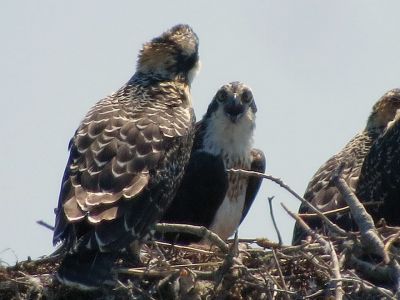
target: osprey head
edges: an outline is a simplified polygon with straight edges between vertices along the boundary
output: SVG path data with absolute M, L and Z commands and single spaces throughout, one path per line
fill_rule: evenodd
M 252 93 L 249 87 L 239 82 L 231 82 L 221 87 L 216 94 L 209 106 L 206 114 L 203 119 L 206 128 L 205 132 L 203 145 L 205 150 L 213 154 L 230 153 L 230 155 L 247 157 L 251 149 L 253 141 L 253 133 L 255 126 L 255 115 L 257 110 Z
M 196 34 L 190 26 L 181 24 L 173 27 L 144 45 L 139 55 L 137 70 L 142 73 L 155 75 L 164 79 L 181 80 L 190 83 L 199 67 L 199 56 L 198 52 L 199 40 Z
M 254 119 L 254 116 L 257 110 L 254 100 L 252 92 L 249 87 L 248 87 L 242 83 L 235 81 L 237 82 L 232 82 L 225 85 L 220 88 L 214 97 L 208 109 L 207 114 L 209 116 L 214 113 L 222 115 L 226 117 L 230 122 L 234 123 L 238 123 L 241 119 L 247 115 Z
M 396 116 L 397 111 L 400 109 L 400 89 L 392 89 L 384 94 L 375 104 L 369 117 L 367 123 L 367 130 L 377 130 L 380 132 L 384 130 L 390 121 L 392 121 Z

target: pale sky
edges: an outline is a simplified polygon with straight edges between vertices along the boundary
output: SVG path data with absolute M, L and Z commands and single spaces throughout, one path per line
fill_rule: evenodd
M 344 146 L 350 138 L 363 128 L 372 106 L 385 91 L 400 86 L 400 30 L 400 1 L 335 0 L 247 1 L 232 0 L 174 1 L 117 1 L 93 0 L 82 1 L 26 0 L 2 0 L 0 4 L 0 71 L 2 116 L 0 123 L 2 134 L 0 181 L 1 192 L 0 203 L 0 260 L 12 263 L 30 255 L 34 258 L 52 252 L 52 232 L 34 223 L 40 219 L 53 224 L 61 179 L 68 156 L 67 145 L 80 121 L 92 105 L 124 84 L 134 74 L 137 55 L 142 44 L 178 23 L 189 23 L 200 38 L 200 56 L 203 67 L 192 86 L 193 100 L 197 119 L 200 120 L 217 89 L 229 81 L 240 80 L 252 88 L 258 109 L 255 146 L 263 150 L 267 159 L 267 173 L 280 177 L 301 195 L 304 191 L 309 180 L 320 165 Z M 280 201 L 296 212 L 300 202 L 272 182 L 265 181 L 249 214 L 239 230 L 239 237 L 265 237 L 276 240 L 267 205 L 267 198 L 275 195 L 274 208 L 279 228 L 286 243 L 290 243 L 294 221 L 280 208 Z

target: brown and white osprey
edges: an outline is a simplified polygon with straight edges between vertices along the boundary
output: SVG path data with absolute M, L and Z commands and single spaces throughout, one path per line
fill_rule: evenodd
M 400 130 L 400 112 L 398 109 L 395 119 L 389 123 L 382 135 L 376 141 L 372 146 L 364 161 L 361 171 L 356 193 L 359 199 L 364 202 L 382 202 L 382 205 L 376 205 L 368 206 L 367 210 L 376 222 L 383 217 L 389 226 L 400 226 Z M 400 106 L 400 89 L 395 89 L 391 91 L 393 99 L 398 102 L 398 106 Z
M 201 121 L 196 124 L 196 134 L 190 160 L 180 187 L 174 200 L 163 217 L 161 222 L 179 223 L 205 226 L 219 235 L 222 239 L 226 239 L 234 233 L 247 214 L 261 184 L 261 178 L 243 176 L 238 174 L 227 173 L 225 169 L 242 169 L 260 172 L 265 172 L 265 158 L 262 151 L 252 148 L 255 123 L 256 105 L 251 90 L 241 82 L 232 82 L 221 87 L 216 94 L 209 106 L 207 112 Z M 185 234 L 178 235 L 172 234 L 166 234 L 165 239 L 174 242 L 186 243 L 199 241 L 199 238 Z
M 81 288 L 95 288 L 112 280 L 111 268 L 118 252 L 127 247 L 131 242 L 146 239 L 152 226 L 159 220 L 175 195 L 190 156 L 194 135 L 195 119 L 191 103 L 190 84 L 198 64 L 198 37 L 188 25 L 177 25 L 143 46 L 139 55 L 136 72 L 127 84 L 111 95 L 99 101 L 87 114 L 79 126 L 70 143 L 70 155 L 63 178 L 56 216 L 54 243 L 64 242 L 69 251 L 58 271 L 58 279 L 65 284 L 75 285 Z
M 356 191 L 362 166 L 365 158 L 373 144 L 384 130 L 389 122 L 395 117 L 397 109 L 400 108 L 399 95 L 399 90 L 391 90 L 382 96 L 373 107 L 365 128 L 362 132 L 358 134 L 337 154 L 332 157 L 324 164 L 320 167 L 309 183 L 304 195 L 305 199 L 310 202 L 316 207 L 323 212 L 333 210 L 347 206 L 340 193 L 331 181 L 331 176 L 340 164 L 344 163 L 344 169 L 342 175 L 349 186 L 354 192 Z M 338 225 L 347 230 L 355 229 L 350 213 L 335 214 L 331 219 Z M 296 224 L 294 230 L 292 244 L 298 244 L 306 237 L 305 232 Z M 309 226 L 314 229 L 323 228 L 323 225 L 319 219 L 306 218 L 304 219 Z M 299 209 L 299 213 L 309 213 L 310 211 L 307 206 L 302 204 Z

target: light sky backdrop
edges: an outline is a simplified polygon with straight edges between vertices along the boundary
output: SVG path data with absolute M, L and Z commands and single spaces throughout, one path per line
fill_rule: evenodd
M 264 150 L 267 160 L 267 173 L 279 177 L 302 195 L 309 180 L 320 165 L 344 146 L 350 138 L 363 128 L 372 106 L 386 90 L 400 86 L 400 1 L 341 0 L 241 1 L 236 0 L 170 1 L 38 0 L 34 1 L 2 0 L 0 4 L 0 62 L 1 110 L 0 127 L 2 135 L 0 147 L 0 259 L 9 263 L 50 253 L 53 249 L 51 231 L 34 223 L 40 219 L 53 224 L 61 179 L 68 156 L 67 145 L 82 118 L 93 104 L 122 86 L 134 73 L 138 51 L 144 43 L 177 23 L 189 23 L 200 38 L 200 56 L 203 68 L 191 86 L 197 120 L 201 118 L 217 89 L 225 83 L 236 80 L 244 82 L 252 88 L 258 108 L 255 146 Z M 239 231 L 240 237 L 266 237 L 276 240 L 267 205 L 267 197 L 275 196 L 274 207 L 278 225 L 286 243 L 290 243 L 293 221 L 280 207 L 280 201 L 296 212 L 300 202 L 274 183 L 265 181 L 249 214 Z

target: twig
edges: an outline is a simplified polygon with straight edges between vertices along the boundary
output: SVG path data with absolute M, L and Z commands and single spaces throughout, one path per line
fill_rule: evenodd
M 54 231 L 55 227 L 42 220 L 40 220 L 36 221 L 37 224 L 42 226 L 52 231 Z
M 341 277 L 339 263 L 336 252 L 331 242 L 327 242 L 322 236 L 318 234 L 314 231 L 298 216 L 292 212 L 281 202 L 282 207 L 289 213 L 308 234 L 314 237 L 314 239 L 318 241 L 325 250 L 325 252 L 330 254 L 331 259 L 332 263 L 332 267 L 331 271 L 335 279 L 340 279 Z M 339 280 L 335 285 L 335 300 L 342 300 L 344 293 L 342 289 L 342 285 Z
M 167 243 L 165 242 L 155 241 L 155 243 L 161 246 L 164 246 L 176 249 L 187 251 L 196 252 L 206 254 L 214 254 L 214 252 L 198 248 L 188 246 L 184 246 L 180 245 Z
M 292 212 L 282 203 L 280 203 L 281 205 L 288 214 L 298 222 L 299 226 L 301 226 L 306 233 L 314 238 L 317 242 L 321 244 L 325 250 L 323 250 L 327 253 L 329 253 L 329 249 L 330 247 L 329 243 L 318 234 L 314 231 L 297 215 Z
M 387 252 L 385 251 L 383 242 L 382 241 L 377 234 L 376 228 L 374 222 L 372 218 L 367 212 L 364 207 L 360 202 L 342 177 L 341 174 L 345 164 L 341 164 L 335 171 L 332 177 L 332 181 L 336 186 L 345 201 L 350 208 L 352 216 L 360 231 L 362 244 L 375 253 L 381 256 L 386 264 L 388 264 L 390 260 Z
M 172 269 L 187 268 L 207 267 L 211 267 L 220 266 L 222 263 L 222 261 L 218 261 L 216 262 L 194 263 L 186 264 L 170 265 L 168 266 L 168 270 Z M 132 272 L 139 271 L 147 271 L 149 270 L 148 267 L 138 267 L 134 268 L 119 268 L 115 270 L 120 273 L 124 273 L 126 271 L 134 271 Z
M 392 292 L 384 288 L 378 287 L 366 281 L 359 278 L 352 278 L 344 277 L 346 278 L 341 278 L 340 281 L 345 282 L 356 283 L 361 284 L 362 288 L 367 291 L 372 292 L 370 291 L 374 291 L 378 293 L 383 296 L 384 296 L 388 299 L 397 300 L 397 298 L 395 298 Z M 332 281 L 336 281 L 338 279 L 332 279 Z
M 298 194 L 282 181 L 281 179 L 273 177 L 273 176 L 262 173 L 252 171 L 248 171 L 239 169 L 229 169 L 228 172 L 237 173 L 244 175 L 253 176 L 270 180 L 281 186 L 281 187 L 285 189 L 297 199 L 301 201 L 305 205 L 307 206 L 323 220 L 327 225 L 330 230 L 336 233 L 341 236 L 351 237 L 354 235 L 342 229 L 331 221 L 319 210 L 313 205 Z
M 281 281 L 282 286 L 286 293 L 288 290 L 286 283 L 282 272 L 282 270 L 279 261 L 276 255 L 275 249 L 272 249 L 272 251 L 274 258 L 278 271 L 279 276 Z M 290 299 L 289 295 L 285 293 L 285 298 L 289 300 L 291 300 Z
M 351 209 L 350 208 L 349 206 L 345 206 L 345 207 L 335 209 L 327 211 L 322 212 L 325 216 L 336 215 L 347 211 Z M 319 217 L 318 214 L 314 213 L 299 213 L 298 215 L 302 218 L 306 218 Z M 362 205 L 366 207 L 367 206 L 376 206 L 380 205 L 384 203 L 383 201 L 379 201 L 375 202 L 371 202 L 363 203 Z
M 390 237 L 388 241 L 386 243 L 384 247 L 385 251 L 388 252 L 389 252 L 390 249 L 392 245 L 400 236 L 400 231 L 397 232 L 397 233 Z
M 186 233 L 195 235 L 203 238 L 209 240 L 213 244 L 217 246 L 225 253 L 229 253 L 229 248 L 227 244 L 216 234 L 206 228 L 207 227 L 182 224 L 158 223 L 155 227 L 156 231 L 163 233 L 171 232 L 174 233 Z
M 130 299 L 136 299 L 136 297 L 134 297 L 131 290 L 135 290 L 140 293 L 140 295 L 144 297 L 144 299 L 155 300 L 157 300 L 151 296 L 147 291 L 145 291 L 131 282 L 130 281 L 128 286 L 125 286 L 122 282 L 118 281 L 117 282 L 119 283 L 120 287 L 124 288 L 130 297 Z
M 334 276 L 334 277 L 337 281 L 335 283 L 335 300 L 339 300 L 343 299 L 344 292 L 342 288 L 342 282 L 339 280 L 342 278 L 341 276 L 338 258 L 335 250 L 333 246 L 332 242 L 329 242 L 330 246 L 330 250 L 332 265 L 332 272 Z
M 323 289 L 319 290 L 312 294 L 305 296 L 304 299 L 315 299 L 315 297 L 319 296 L 325 293 L 325 290 L 321 290 Z
M 235 263 L 234 258 L 238 253 L 238 249 L 237 232 L 235 234 L 235 240 L 231 245 L 229 249 L 229 251 L 225 256 L 224 260 L 222 264 L 216 273 L 214 291 L 217 295 L 216 299 L 222 298 L 220 294 L 221 293 L 228 289 L 223 287 L 225 282 L 224 279 L 225 277 L 230 271 Z M 233 283 L 232 281 L 231 284 Z
M 268 197 L 268 201 L 269 205 L 271 218 L 276 232 L 277 234 L 279 246 L 283 245 L 282 244 L 282 240 L 280 232 L 275 219 L 272 205 L 272 201 L 274 198 L 274 196 L 270 197 Z
M 15 251 L 11 248 L 6 248 L 2 250 L 1 249 L 0 254 L 2 254 L 8 252 L 8 251 L 12 253 L 16 262 L 17 261 L 19 260 L 17 255 Z M 9 265 L 8 263 L 3 261 L 3 260 L 0 259 L 0 265 L 4 264 Z
M 360 259 L 353 255 L 351 255 L 349 261 L 349 266 L 357 270 L 365 276 L 369 278 L 374 281 L 381 282 L 389 282 L 393 280 L 394 270 L 390 265 L 377 265 Z
M 148 270 L 136 268 L 119 268 L 114 271 L 120 274 L 124 274 L 133 276 L 137 277 L 156 278 L 161 278 L 166 277 L 170 275 L 175 272 L 178 273 L 181 271 L 179 269 L 169 270 L 154 270 L 152 269 Z M 216 271 L 207 271 L 191 270 L 196 276 L 199 279 L 210 280 L 214 278 L 215 274 Z

